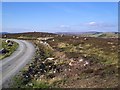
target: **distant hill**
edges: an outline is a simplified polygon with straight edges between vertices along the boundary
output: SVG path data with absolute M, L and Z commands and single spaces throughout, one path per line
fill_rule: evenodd
M 91 31 L 89 32 L 57 32 L 57 34 L 58 34 L 62 35 L 60 34 L 67 35 L 74 35 L 84 37 L 97 37 L 110 38 L 118 38 L 118 34 L 120 34 L 119 32 L 99 32 L 95 31 Z
M 7 32 L 0 32 L 0 34 L 10 34 Z
M 13 38 L 22 38 L 33 39 L 41 37 L 52 37 L 53 35 L 53 37 L 57 35 L 61 35 L 64 34 L 62 35 L 72 36 L 73 35 L 83 37 L 93 37 L 108 38 L 118 38 L 118 34 L 120 34 L 119 32 L 100 32 L 93 31 L 89 32 L 60 32 L 54 33 L 40 32 L 29 32 L 19 33 L 15 33 L 1 32 L 2 37 Z
M 90 31 L 91 32 L 56 32 L 56 34 L 60 34 L 69 35 L 75 35 L 88 34 L 98 34 L 103 32 Z
M 4 35 L 6 35 L 8 39 L 9 38 L 20 38 L 21 37 L 32 38 L 45 37 L 51 37 L 56 35 L 57 34 L 43 32 L 26 32 L 22 33 L 9 33 L 11 34 L 7 33 L 1 36 L 4 37 Z

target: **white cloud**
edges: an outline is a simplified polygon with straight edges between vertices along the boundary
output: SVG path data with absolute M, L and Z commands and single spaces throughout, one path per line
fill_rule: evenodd
M 95 22 L 89 22 L 88 25 L 93 26 L 99 25 Z
M 117 25 L 109 23 L 105 23 L 95 22 L 94 21 L 92 22 L 86 23 L 88 24 L 86 25 L 91 27 L 92 26 L 100 28 L 104 28 L 103 27 L 105 28 L 110 27 L 116 27 Z
M 69 28 L 71 26 L 67 25 L 60 25 L 61 28 Z

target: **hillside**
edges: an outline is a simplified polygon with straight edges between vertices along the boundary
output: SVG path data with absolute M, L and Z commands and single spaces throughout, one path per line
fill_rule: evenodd
M 17 38 L 18 37 L 22 35 L 26 36 L 31 35 L 37 38 L 29 40 L 36 45 L 36 53 L 35 57 L 32 62 L 23 69 L 19 76 L 16 76 L 15 81 L 15 82 L 12 87 L 16 87 L 27 88 L 29 87 L 34 88 L 102 88 L 116 88 L 118 85 L 118 39 L 116 38 L 106 38 L 90 37 L 72 36 L 64 35 L 60 35 L 45 33 L 45 35 L 40 33 L 33 33 L 25 34 L 27 33 L 18 34 Z M 53 37 L 51 39 L 50 35 L 51 36 Z

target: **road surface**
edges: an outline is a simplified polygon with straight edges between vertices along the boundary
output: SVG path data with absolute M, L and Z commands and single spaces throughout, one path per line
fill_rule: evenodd
M 3 73 L 1 74 L 0 75 L 0 86 L 4 85 L 5 83 L 6 85 L 6 81 L 7 82 L 16 74 L 31 60 L 34 55 L 35 51 L 35 49 L 33 45 L 29 42 L 22 40 L 12 40 L 18 43 L 19 45 L 18 49 L 9 57 L 6 58 L 2 60 L 0 60 L 0 73 Z

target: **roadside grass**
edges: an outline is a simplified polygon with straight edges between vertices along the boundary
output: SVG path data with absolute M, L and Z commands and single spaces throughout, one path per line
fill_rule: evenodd
M 11 55 L 18 47 L 19 46 L 18 43 L 14 42 L 13 46 L 8 46 L 6 42 L 4 41 L 6 40 L 1 40 L 0 42 L 2 42 L 2 47 L 1 45 L 0 49 L 3 48 L 4 48 L 9 51 L 8 53 L 4 54 L 0 54 L 0 60 L 5 58 Z
M 39 65 L 34 65 L 34 58 L 33 61 L 29 64 L 31 65 L 26 65 L 20 72 L 20 73 L 13 78 L 13 84 L 9 87 L 14 88 L 49 88 L 52 86 L 46 81 L 42 81 L 44 80 L 40 81 L 39 79 L 39 81 L 34 78 L 36 77 L 32 78 L 31 79 L 31 75 L 29 78 L 23 77 L 27 75 L 24 74 L 27 74 L 28 71 L 30 66 L 35 67 L 33 68 L 35 72 L 36 71 L 38 66 Z M 52 56 L 53 51 L 49 48 L 44 46 L 45 45 L 40 44 L 37 46 L 35 47 L 39 47 L 39 50 L 36 50 L 35 57 L 36 58 L 38 58 L 38 62 L 42 62 L 43 61 L 47 58 L 51 56 Z M 34 74 L 33 75 L 34 77 Z
M 2 49 L 2 40 L 0 38 L 0 49 Z

